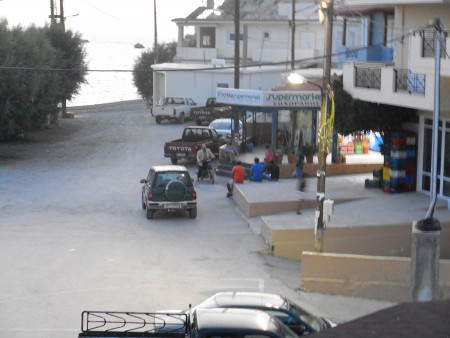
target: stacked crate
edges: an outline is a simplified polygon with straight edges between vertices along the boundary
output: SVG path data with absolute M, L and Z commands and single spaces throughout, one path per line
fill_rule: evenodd
M 385 143 L 384 148 L 383 182 L 383 191 L 391 193 L 397 193 L 409 191 L 415 191 L 416 163 L 416 137 L 413 133 L 399 132 L 392 132 L 390 141 Z
M 391 158 L 390 154 L 391 150 L 390 143 L 386 142 L 383 146 L 384 156 L 384 161 L 382 173 L 383 177 L 383 185 L 382 187 L 384 192 L 390 192 L 390 170 Z
M 390 184 L 390 192 L 395 193 L 404 192 L 404 187 L 406 172 L 405 174 L 406 156 L 406 136 L 404 132 L 392 132 L 391 137 L 391 155 L 390 153 L 391 161 Z
M 404 190 L 409 192 L 410 191 L 416 191 L 416 136 L 412 133 L 408 133 L 406 137 L 406 152 L 405 175 L 405 179 Z

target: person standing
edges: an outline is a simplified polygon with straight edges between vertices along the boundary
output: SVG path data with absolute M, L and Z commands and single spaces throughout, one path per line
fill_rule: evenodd
M 232 167 L 232 176 L 231 180 L 227 183 L 227 188 L 228 192 L 227 193 L 227 197 L 231 197 L 233 193 L 234 184 L 239 184 L 244 182 L 245 176 L 245 169 L 242 165 L 241 161 L 237 161 L 236 165 Z
M 266 168 L 264 172 L 264 178 L 268 179 L 266 180 L 277 181 L 279 178 L 279 167 L 276 165 L 274 160 L 271 160 L 269 164 Z
M 301 205 L 305 195 L 304 188 L 305 190 L 305 181 L 303 175 L 304 160 L 304 156 L 300 150 L 296 163 L 296 168 L 292 176 L 297 178 L 297 189 L 299 196 L 299 200 L 297 205 L 297 209 L 296 213 L 301 215 Z
M 259 158 L 257 157 L 254 158 L 254 163 L 250 168 L 250 180 L 253 181 L 258 182 L 262 182 L 263 176 L 263 172 L 264 166 L 259 162 Z
M 303 174 L 304 162 L 305 158 L 301 150 L 300 150 L 296 160 L 296 167 L 293 173 L 292 172 L 292 177 L 298 178 L 302 178 Z

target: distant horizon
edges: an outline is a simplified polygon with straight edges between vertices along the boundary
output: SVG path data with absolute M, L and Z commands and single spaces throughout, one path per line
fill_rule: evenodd
M 82 38 L 90 41 L 113 42 L 120 42 L 129 41 L 135 43 L 141 43 L 147 47 L 154 44 L 153 0 L 130 0 L 126 2 L 119 2 L 108 0 L 64 0 L 64 11 L 66 28 L 81 34 Z M 20 25 L 25 28 L 33 24 L 40 27 L 50 23 L 50 0 L 2 0 L 0 4 L 0 17 L 7 20 L 10 27 Z M 156 0 L 157 12 L 157 34 L 158 42 L 167 42 L 178 41 L 178 32 L 176 24 L 170 20 L 187 16 L 198 7 L 206 4 L 206 0 Z M 53 0 L 58 7 L 56 14 L 59 14 L 59 0 Z M 224 0 L 216 0 L 217 5 Z

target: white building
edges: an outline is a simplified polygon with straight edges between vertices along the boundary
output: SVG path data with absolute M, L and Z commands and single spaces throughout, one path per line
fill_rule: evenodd
M 417 191 L 426 191 L 430 189 L 431 120 L 435 99 L 435 69 L 433 27 L 429 25 L 435 17 L 439 18 L 445 31 L 450 29 L 450 0 L 347 0 L 343 2 L 334 0 L 334 7 L 337 14 L 333 21 L 333 63 L 343 67 L 344 89 L 357 99 L 365 101 L 417 109 L 417 123 L 408 126 L 418 134 L 417 165 Z M 240 89 L 267 90 L 282 84 L 282 74 L 291 70 L 291 51 L 295 50 L 295 68 L 303 68 L 300 73 L 311 79 L 311 67 L 322 68 L 324 29 L 318 19 L 316 0 L 296 0 L 295 36 L 292 42 L 292 0 L 240 0 L 240 40 L 239 67 Z M 154 100 L 164 96 L 190 96 L 201 105 L 208 97 L 215 96 L 216 87 L 234 88 L 234 0 L 226 0 L 221 7 L 222 15 L 213 14 L 214 2 L 209 0 L 207 6 L 196 9 L 188 17 L 172 20 L 179 28 L 177 63 L 169 64 L 154 65 Z M 440 75 L 440 140 L 438 178 L 438 195 L 450 200 L 450 54 L 448 48 L 450 40 L 446 34 L 442 44 L 442 53 Z
M 291 70 L 292 50 L 294 50 L 295 68 L 322 67 L 324 44 L 324 29 L 319 21 L 318 6 L 314 0 L 295 0 L 295 26 L 292 25 L 292 0 L 240 0 L 240 36 L 239 59 L 240 66 L 239 79 L 241 89 L 268 90 L 280 84 L 283 80 L 281 74 Z M 214 10 L 214 1 L 208 1 L 207 6 L 198 8 L 185 18 L 173 19 L 179 30 L 176 63 L 154 64 L 154 102 L 165 96 L 190 96 L 199 104 L 203 104 L 208 97 L 215 96 L 215 87 L 234 88 L 234 58 L 235 54 L 234 43 L 235 26 L 234 15 L 234 0 L 226 0 L 220 8 L 221 16 Z M 358 45 L 364 43 L 364 35 L 361 29 L 361 22 L 356 17 L 347 24 L 348 43 Z M 333 51 L 342 46 L 342 20 L 335 19 Z M 292 42 L 293 28 L 295 28 L 294 41 Z
M 346 0 L 348 6 L 380 6 L 386 4 L 395 6 L 394 25 L 395 38 L 392 43 L 393 51 L 393 62 L 386 63 L 364 62 L 353 62 L 344 64 L 344 88 L 355 98 L 366 101 L 415 109 L 418 117 L 417 122 L 408 127 L 416 131 L 418 136 L 417 163 L 417 191 L 430 191 L 432 120 L 436 97 L 435 88 L 436 76 L 440 77 L 440 92 L 439 99 L 440 107 L 437 192 L 439 197 L 450 200 L 450 54 L 449 50 L 450 40 L 448 34 L 443 34 L 440 64 L 440 74 L 435 74 L 435 29 L 432 25 L 434 18 L 439 18 L 444 31 L 450 32 L 450 0 L 429 0 L 425 1 L 413 0 Z

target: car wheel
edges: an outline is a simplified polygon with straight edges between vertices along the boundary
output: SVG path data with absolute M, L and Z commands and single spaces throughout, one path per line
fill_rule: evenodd
M 154 213 L 155 211 L 148 208 L 147 209 L 146 215 L 147 219 L 153 219 L 154 217 Z
M 142 206 L 143 209 L 146 209 L 146 202 L 144 197 L 145 195 L 144 196 L 145 192 L 143 188 L 141 196 Z
M 177 158 L 171 158 L 171 163 L 175 165 L 177 164 L 178 160 Z
M 171 201 L 183 201 L 185 197 L 186 191 L 186 187 L 184 183 L 180 181 L 176 180 L 174 180 L 169 182 L 166 186 L 165 191 L 167 198 Z
M 157 116 L 156 115 L 155 120 L 157 124 L 161 124 L 162 119 L 160 118 L 162 117 Z
M 189 209 L 189 217 L 192 218 L 196 218 L 197 214 L 197 208 L 191 208 L 193 209 Z
M 185 116 L 183 112 L 182 112 L 179 117 L 179 121 L 180 123 L 184 123 L 185 121 Z

